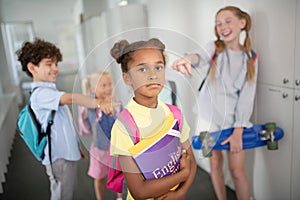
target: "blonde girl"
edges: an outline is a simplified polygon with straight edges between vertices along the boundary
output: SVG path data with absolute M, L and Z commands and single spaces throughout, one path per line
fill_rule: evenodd
M 230 150 L 227 155 L 228 155 L 229 168 L 235 185 L 236 193 L 238 199 L 250 199 L 249 188 L 245 171 L 245 153 L 243 149 L 242 136 L 244 127 L 251 127 L 252 123 L 249 121 L 252 114 L 256 89 L 257 67 L 257 57 L 252 48 L 249 33 L 251 26 L 251 18 L 247 13 L 234 6 L 228 6 L 221 9 L 216 13 L 215 22 L 215 33 L 217 40 L 206 48 L 211 59 L 208 78 L 206 80 L 204 85 L 201 89 L 197 103 L 198 125 L 198 133 L 209 122 L 209 131 L 214 131 L 234 127 L 234 133 L 226 140 L 222 144 L 230 143 Z M 211 176 L 215 191 L 219 200 L 226 199 L 226 192 L 224 184 L 223 163 L 223 156 L 221 151 L 213 151 L 213 155 L 210 159 Z M 192 75 L 191 66 L 196 66 L 202 61 L 204 61 L 207 55 L 196 54 L 188 55 L 181 59 L 176 60 L 173 64 L 173 68 L 183 73 L 185 68 L 188 74 Z M 245 35 L 243 46 L 240 42 L 240 36 L 243 31 Z M 207 109 L 210 106 L 211 110 Z
M 98 200 L 104 200 L 105 179 L 108 173 L 108 149 L 110 141 L 111 134 L 110 134 L 112 126 L 115 120 L 116 116 L 121 110 L 121 104 L 117 102 L 113 95 L 113 80 L 111 74 L 105 71 L 103 72 L 96 72 L 89 75 L 82 80 L 82 90 L 85 95 L 91 96 L 104 102 L 100 108 L 94 109 L 87 109 L 83 107 L 79 107 L 79 128 L 81 135 L 86 135 L 92 133 L 93 138 L 92 143 L 90 149 L 90 164 L 89 168 L 88 175 L 94 178 L 94 185 L 96 196 Z M 106 109 L 114 111 L 109 115 L 105 114 Z M 119 199 L 121 198 L 121 194 L 117 194 Z

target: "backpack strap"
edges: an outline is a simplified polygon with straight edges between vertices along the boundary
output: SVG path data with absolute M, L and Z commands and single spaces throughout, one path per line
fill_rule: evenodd
M 52 109 L 51 114 L 47 124 L 46 131 L 45 133 L 42 131 L 41 126 L 37 120 L 37 119 L 33 110 L 32 111 L 30 100 L 29 101 L 28 106 L 32 119 L 36 122 L 38 126 L 36 127 L 40 128 L 41 133 L 47 135 L 48 143 L 48 149 L 49 159 L 53 176 L 54 176 L 55 181 L 57 181 L 54 174 L 52 164 L 52 160 L 51 139 L 51 126 L 53 125 L 55 113 L 57 111 L 53 110 Z M 32 94 L 38 87 L 34 87 L 30 92 L 30 97 Z M 44 153 L 42 156 L 42 159 L 44 159 Z M 39 141 L 41 136 L 39 134 Z
M 118 118 L 123 124 L 127 130 L 129 134 L 129 135 L 134 143 L 135 144 L 139 142 L 140 140 L 140 136 L 139 131 L 135 122 L 131 114 L 128 110 L 128 109 L 124 108 L 122 111 L 122 112 L 119 113 Z
M 140 141 L 140 135 L 136 124 L 131 114 L 128 110 L 129 109 L 124 108 L 118 115 L 117 117 L 119 121 L 123 124 L 129 134 L 130 138 L 131 138 L 133 143 L 136 144 Z M 116 156 L 111 156 L 111 168 L 115 170 L 118 170 L 119 172 L 116 171 L 117 175 L 116 174 L 113 176 L 117 177 L 119 173 L 120 174 L 122 173 L 120 163 Z M 109 150 L 110 152 L 110 149 Z
M 45 133 L 42 132 L 41 124 L 38 121 L 35 115 L 33 110 L 32 109 L 30 101 L 27 106 L 28 112 L 29 113 L 32 120 L 36 127 L 39 132 L 39 133 L 43 133 L 41 134 L 39 134 L 38 137 L 38 144 L 40 143 Z M 44 155 L 42 155 L 42 160 L 44 157 Z
M 137 126 L 131 114 L 128 110 L 129 109 L 124 108 L 122 112 L 119 113 L 118 118 L 123 124 L 129 134 L 129 135 L 134 143 L 135 144 L 137 144 L 140 140 L 140 134 Z M 170 104 L 166 104 L 172 113 L 174 117 L 174 118 L 178 120 L 179 129 L 181 130 L 182 126 L 182 114 L 178 107 Z
M 251 50 L 251 56 L 253 60 L 254 64 L 257 60 L 258 58 L 258 56 L 254 50 Z
M 31 97 L 32 93 L 39 87 L 37 87 L 33 88 L 30 92 L 29 90 L 29 94 Z
M 172 104 L 175 105 L 177 104 L 177 100 L 176 102 L 177 96 L 176 98 L 177 90 L 176 92 L 177 88 L 176 90 L 176 85 L 174 81 L 168 81 L 170 85 L 171 89 L 171 94 Z
M 198 89 L 199 93 L 200 92 L 209 74 L 211 69 L 211 62 L 210 64 L 205 77 L 203 79 Z M 217 55 L 216 51 L 215 50 L 211 58 L 210 62 L 214 61 L 213 60 Z
M 181 132 L 182 126 L 182 114 L 180 110 L 177 106 L 169 104 L 166 104 L 172 113 L 174 117 L 174 118 L 178 120 L 179 129 Z
M 55 110 L 52 110 L 50 120 L 49 118 L 46 130 L 46 134 L 48 139 L 48 149 L 49 159 L 51 167 L 52 173 L 54 177 L 55 181 L 57 181 L 55 177 L 55 176 L 52 165 L 52 155 L 51 151 L 52 153 L 51 146 L 52 146 L 51 143 L 51 127 L 53 124 L 53 122 L 55 114 Z

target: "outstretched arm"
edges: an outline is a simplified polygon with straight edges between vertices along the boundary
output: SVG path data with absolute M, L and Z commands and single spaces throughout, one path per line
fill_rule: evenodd
M 173 69 L 178 71 L 182 73 L 183 74 L 185 74 L 185 71 L 186 70 L 189 75 L 192 76 L 192 70 L 191 72 L 192 65 L 198 65 L 200 61 L 200 56 L 197 54 L 190 54 L 183 57 L 184 58 L 177 59 L 177 60 L 173 62 L 172 67 Z M 185 69 L 185 70 L 184 71 L 183 66 Z
M 74 93 L 67 93 L 63 94 L 60 100 L 60 104 L 64 105 L 65 104 L 74 104 L 83 106 L 89 108 L 99 108 L 106 114 L 113 114 L 113 112 L 112 101 L 101 101 L 100 99 L 92 98 L 88 96 L 80 94 Z

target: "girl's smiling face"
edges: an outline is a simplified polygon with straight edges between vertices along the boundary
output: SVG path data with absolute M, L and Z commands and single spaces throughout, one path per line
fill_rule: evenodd
M 100 80 L 96 80 L 96 83 L 91 82 L 93 83 L 90 84 L 96 88 L 92 88 L 93 91 L 94 89 L 95 94 L 98 99 L 101 99 L 106 100 L 111 98 L 112 97 L 113 87 L 113 81 L 111 76 L 107 74 L 103 74 L 99 79 Z
M 131 86 L 134 90 L 135 96 L 135 100 L 139 103 L 143 105 L 142 101 L 143 102 L 149 100 L 155 100 L 157 103 L 157 97 L 163 87 L 165 80 L 165 65 L 163 56 L 161 51 L 154 48 L 146 48 L 137 50 L 132 53 L 132 60 L 128 64 L 128 73 L 123 73 L 123 77 L 126 83 Z
M 246 23 L 245 19 L 240 19 L 230 11 L 228 10 L 224 10 L 217 14 L 216 18 L 215 27 L 216 25 L 216 30 L 219 36 L 223 39 L 225 43 L 235 42 L 239 42 L 239 37 L 241 30 L 245 27 Z

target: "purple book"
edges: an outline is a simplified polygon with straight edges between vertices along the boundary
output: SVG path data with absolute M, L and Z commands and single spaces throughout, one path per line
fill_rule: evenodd
M 176 119 L 172 124 L 169 129 L 165 128 L 159 133 L 154 137 L 140 141 L 139 143 L 129 149 L 132 154 L 135 161 L 143 175 L 145 179 L 159 178 L 173 174 L 179 172 L 179 167 L 181 154 L 181 150 L 180 133 L 178 123 Z

